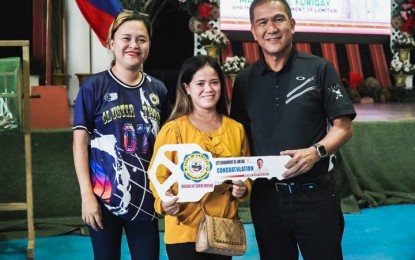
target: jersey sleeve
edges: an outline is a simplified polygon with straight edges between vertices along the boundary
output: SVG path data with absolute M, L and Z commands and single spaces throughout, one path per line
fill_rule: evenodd
M 86 130 L 90 134 L 92 133 L 94 124 L 94 109 L 95 99 L 94 94 L 92 88 L 92 81 L 88 79 L 82 86 L 75 101 L 74 113 L 73 126 L 73 130 L 81 129 Z

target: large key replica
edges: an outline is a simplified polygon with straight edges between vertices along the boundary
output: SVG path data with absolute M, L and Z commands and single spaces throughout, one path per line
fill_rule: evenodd
M 166 192 L 177 182 L 178 186 L 178 202 L 192 202 L 199 201 L 205 194 L 214 190 L 214 186 L 219 184 L 227 180 L 241 180 L 262 178 L 266 178 L 270 179 L 275 177 L 279 180 L 283 179 L 282 174 L 287 170 L 284 166 L 290 158 L 289 156 L 271 156 L 249 157 L 231 157 L 213 158 L 210 152 L 205 151 L 198 144 L 175 144 L 173 145 L 164 145 L 159 149 L 153 164 L 149 172 L 149 177 L 156 189 L 158 194 L 163 201 L 168 201 L 173 198 L 170 196 L 166 196 Z M 156 176 L 157 168 L 162 165 L 172 172 L 168 179 L 161 184 Z M 269 172 L 255 172 L 258 159 L 262 159 L 264 168 L 268 168 Z M 177 152 L 178 158 L 178 165 L 165 156 L 166 152 Z

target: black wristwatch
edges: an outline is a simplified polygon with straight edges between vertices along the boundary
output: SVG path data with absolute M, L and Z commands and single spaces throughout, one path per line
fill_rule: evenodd
M 328 156 L 328 154 L 324 146 L 318 143 L 312 145 L 315 147 L 316 147 L 317 153 L 320 158 L 324 158 Z

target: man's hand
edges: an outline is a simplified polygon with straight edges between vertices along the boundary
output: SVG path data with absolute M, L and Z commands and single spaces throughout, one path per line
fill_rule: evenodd
M 288 155 L 292 157 L 285 166 L 288 169 L 283 175 L 284 178 L 291 178 L 297 176 L 306 172 L 310 170 L 319 159 L 316 149 L 314 146 L 308 148 L 295 150 L 286 150 L 279 153 L 282 155 Z

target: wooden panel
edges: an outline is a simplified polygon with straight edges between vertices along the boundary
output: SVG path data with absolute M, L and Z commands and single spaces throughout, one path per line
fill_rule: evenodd
M 45 22 L 44 5 L 43 0 L 33 0 L 33 11 L 32 42 L 32 47 L 33 57 L 35 61 L 40 61 L 45 62 L 45 55 L 46 55 L 45 51 L 46 47 L 45 38 L 45 31 L 46 27 Z
M 69 110 L 68 103 L 67 90 L 66 86 L 62 85 L 58 85 L 56 86 L 33 86 L 31 90 L 32 90 L 32 94 L 39 94 L 41 98 L 35 98 L 30 100 L 30 109 L 31 129 L 44 129 L 67 128 L 71 127 L 69 116 Z
M 0 211 L 13 211 L 26 210 L 27 208 L 27 203 L 0 203 Z

